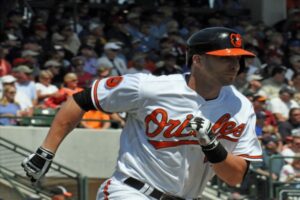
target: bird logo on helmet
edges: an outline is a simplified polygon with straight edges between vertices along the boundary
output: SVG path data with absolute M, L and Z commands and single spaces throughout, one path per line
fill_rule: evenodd
M 234 47 L 241 48 L 242 46 L 242 38 L 240 34 L 237 34 L 234 33 L 230 34 L 230 36 L 231 42 Z
M 245 68 L 244 57 L 256 57 L 252 52 L 248 51 L 243 48 L 243 40 L 241 35 L 236 31 L 232 29 L 223 27 L 209 27 L 211 28 L 206 28 L 199 31 L 193 34 L 187 41 L 187 50 L 186 55 L 187 59 L 187 67 L 191 68 L 190 67 L 192 63 L 192 56 L 196 54 L 200 55 L 203 54 L 218 56 L 241 56 L 240 71 Z

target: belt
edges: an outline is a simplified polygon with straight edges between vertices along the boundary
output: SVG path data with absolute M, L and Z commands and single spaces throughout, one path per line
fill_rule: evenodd
M 124 180 L 124 182 L 125 184 L 134 188 L 142 192 L 143 193 L 148 195 L 156 199 L 161 200 L 185 200 L 185 199 L 178 197 L 177 197 L 170 195 L 164 193 L 155 188 L 151 187 L 151 186 L 136 179 L 131 177 L 130 177 Z M 194 199 L 192 200 L 197 200 L 198 198 Z

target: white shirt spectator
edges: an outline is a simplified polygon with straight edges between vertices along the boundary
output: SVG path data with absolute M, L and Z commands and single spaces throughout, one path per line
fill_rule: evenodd
M 47 86 L 38 82 L 39 83 L 34 84 L 36 85 L 36 89 L 39 93 L 40 91 L 42 95 L 52 94 L 58 91 L 58 88 L 54 85 L 49 85 Z
M 271 99 L 268 104 L 268 110 L 269 110 L 273 113 L 280 113 L 286 118 L 288 118 L 289 112 L 290 109 L 295 107 L 299 107 L 298 103 L 294 100 L 292 99 L 288 102 L 284 102 L 278 97 Z

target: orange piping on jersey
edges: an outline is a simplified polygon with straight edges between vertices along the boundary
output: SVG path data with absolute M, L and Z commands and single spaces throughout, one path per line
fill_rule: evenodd
M 184 145 L 199 145 L 199 144 L 198 140 L 187 140 L 171 141 L 162 141 L 148 140 L 149 142 L 154 148 L 158 149 L 172 147 Z
M 261 155 L 256 155 L 252 156 L 247 154 L 241 154 L 237 156 L 253 159 L 261 159 L 264 157 Z
M 238 139 L 232 138 L 228 136 L 224 135 L 220 135 L 216 138 L 219 139 L 223 139 L 228 140 L 232 142 L 238 142 Z
M 109 193 L 108 192 L 108 188 L 111 183 L 111 179 L 109 180 L 108 181 L 105 186 L 104 189 L 103 194 L 104 192 L 104 199 L 107 200 L 108 200 Z
M 100 104 L 100 103 L 97 97 L 97 91 L 100 80 L 97 80 L 94 86 L 93 94 L 94 98 L 94 103 L 95 101 L 96 107 L 100 110 L 102 110 Z

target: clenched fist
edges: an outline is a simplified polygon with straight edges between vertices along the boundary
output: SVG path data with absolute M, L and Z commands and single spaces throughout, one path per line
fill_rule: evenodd
M 41 147 L 39 147 L 36 152 L 28 156 L 28 157 L 24 159 L 21 165 L 24 169 L 28 177 L 32 179 L 30 180 L 34 183 L 38 181 L 46 174 L 50 167 L 55 154 Z

